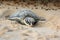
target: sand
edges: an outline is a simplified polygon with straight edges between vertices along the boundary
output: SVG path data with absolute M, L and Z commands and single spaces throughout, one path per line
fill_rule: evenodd
M 50 10 L 49 7 L 47 7 L 49 10 L 43 8 L 47 8 L 46 7 L 42 8 L 43 7 L 39 5 L 38 7 L 37 5 L 37 8 L 32 5 L 28 6 L 25 6 L 20 4 L 18 5 L 19 4 L 14 4 L 13 2 L 8 4 L 8 2 L 2 2 L 4 3 L 0 5 L 0 40 L 60 40 L 60 9 L 58 9 L 58 8 L 53 6 L 53 10 L 50 6 Z M 18 11 L 18 10 L 22 10 L 20 9 L 30 9 L 31 10 L 39 16 L 43 17 L 47 20 L 44 22 L 39 23 L 41 22 L 36 23 L 38 24 L 33 27 L 31 27 L 24 25 L 22 25 L 14 21 L 8 20 L 7 17 L 5 19 L 6 14 L 7 16 L 12 14 Z M 26 4 L 25 2 L 24 4 Z

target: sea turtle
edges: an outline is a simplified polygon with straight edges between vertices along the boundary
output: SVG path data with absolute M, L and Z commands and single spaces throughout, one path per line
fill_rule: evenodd
M 22 24 L 27 25 L 33 26 L 34 25 L 40 20 L 43 21 L 46 19 L 42 18 L 41 20 L 41 17 L 37 16 L 35 13 L 30 10 L 26 9 L 22 9 L 24 10 L 20 10 L 13 14 L 9 17 L 9 20 L 14 20 Z

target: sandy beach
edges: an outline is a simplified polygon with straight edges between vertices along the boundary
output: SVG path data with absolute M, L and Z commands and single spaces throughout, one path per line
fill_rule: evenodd
M 0 4 L 0 40 L 60 40 L 60 9 L 56 7 L 52 6 L 45 7 L 47 6 L 43 7 L 41 4 L 41 6 L 39 5 L 35 7 L 32 5 L 27 5 L 26 3 L 22 4 L 21 5 L 22 2 L 18 4 L 14 4 L 13 2 L 9 3 L 11 2 L 2 2 L 4 3 Z M 18 23 L 15 21 L 8 20 L 7 17 L 12 14 L 18 11 L 18 10 L 22 10 L 20 9 L 29 9 L 35 13 L 39 16 L 43 17 L 47 20 L 44 22 L 39 23 L 41 22 L 36 23 L 38 24 L 33 27 L 31 27 L 24 25 L 22 25 Z M 6 18 L 5 19 L 5 17 L 6 17 Z

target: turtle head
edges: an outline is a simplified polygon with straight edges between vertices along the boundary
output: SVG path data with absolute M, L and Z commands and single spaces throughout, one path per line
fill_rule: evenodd
M 32 26 L 36 24 L 36 22 L 34 18 L 30 17 L 27 17 L 24 19 L 24 23 L 29 26 Z

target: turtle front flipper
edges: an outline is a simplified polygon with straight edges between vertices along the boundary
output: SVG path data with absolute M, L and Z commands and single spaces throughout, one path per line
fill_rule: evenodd
M 13 18 L 9 18 L 9 20 L 18 22 L 19 23 L 23 25 L 25 25 L 23 21 L 23 19 L 16 17 L 11 17 Z
M 47 20 L 43 17 L 41 17 L 40 16 L 39 21 L 45 21 Z

